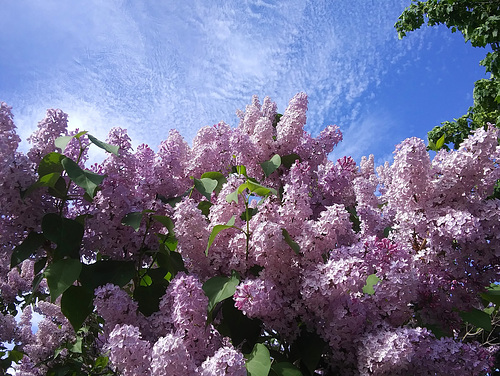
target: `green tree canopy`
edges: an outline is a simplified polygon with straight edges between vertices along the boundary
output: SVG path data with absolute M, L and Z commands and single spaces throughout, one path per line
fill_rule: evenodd
M 473 105 L 468 109 L 467 113 L 452 121 L 445 121 L 439 126 L 434 127 L 428 134 L 429 148 L 435 150 L 443 147 L 448 149 L 451 143 L 455 149 L 473 130 L 486 125 L 488 122 L 499 126 L 500 120 L 500 2 L 496 0 L 430 0 L 426 1 L 414 1 L 401 15 L 395 25 L 400 39 L 404 37 L 407 32 L 417 30 L 425 23 L 429 26 L 444 24 L 454 32 L 458 31 L 462 33 L 466 42 L 470 41 L 473 47 L 490 47 L 491 49 L 480 63 L 491 74 L 489 79 L 481 79 L 475 82 L 473 97 Z

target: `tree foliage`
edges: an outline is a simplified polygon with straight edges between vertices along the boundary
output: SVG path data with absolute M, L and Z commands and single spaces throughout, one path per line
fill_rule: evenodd
M 445 24 L 453 33 L 459 31 L 463 35 L 465 42 L 469 41 L 473 47 L 487 47 L 491 49 L 480 63 L 491 74 L 489 79 L 481 79 L 475 82 L 473 94 L 473 104 L 465 114 L 452 121 L 446 121 L 429 132 L 428 136 L 430 149 L 439 150 L 441 146 L 447 149 L 451 146 L 457 149 L 463 140 L 469 136 L 474 129 L 485 127 L 487 123 L 500 125 L 500 2 L 493 0 L 430 0 L 426 1 L 414 1 L 401 15 L 395 25 L 399 37 L 403 38 L 407 33 L 418 29 L 425 23 L 430 26 Z M 444 136 L 444 143 L 439 144 L 439 140 Z

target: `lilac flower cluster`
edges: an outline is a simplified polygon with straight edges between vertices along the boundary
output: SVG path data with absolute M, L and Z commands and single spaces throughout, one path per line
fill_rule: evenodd
M 308 101 L 304 92 L 293 97 L 281 118 L 274 103 L 266 97 L 261 105 L 256 95 L 245 111 L 239 111 L 240 123 L 235 129 L 222 122 L 199 130 L 191 148 L 177 131 L 171 131 L 157 152 L 142 144 L 134 151 L 126 130 L 113 127 L 106 142 L 121 148 L 91 170 L 106 176 L 91 202 L 77 199 L 63 209 L 69 218 L 85 219 L 85 233 L 79 252 L 83 264 L 105 261 L 133 261 L 136 274 L 127 285 L 102 284 L 93 291 L 93 313 L 104 319 L 97 350 L 109 357 L 111 369 L 122 375 L 246 375 L 245 342 L 234 344 L 229 337 L 221 304 L 208 313 L 209 297 L 202 287 L 214 277 L 237 275 L 239 282 L 228 302 L 237 313 L 258 322 L 262 341 L 281 341 L 277 351 L 288 349 L 307 332 L 318 336 L 325 343 L 318 369 L 322 374 L 363 375 L 435 374 L 484 375 L 492 365 L 497 347 L 463 338 L 467 311 L 483 311 L 486 288 L 499 280 L 500 236 L 500 200 L 491 197 L 496 180 L 500 179 L 498 129 L 492 126 L 477 130 L 455 151 L 440 151 L 432 161 L 422 140 L 411 137 L 396 147 L 393 163 L 375 168 L 373 155 L 363 159 L 358 167 L 350 156 L 331 161 L 327 156 L 343 138 L 337 126 L 329 126 L 316 137 L 304 131 Z M 51 263 L 52 249 L 42 248 L 12 269 L 10 263 L 13 252 L 31 230 L 39 231 L 43 212 L 57 212 L 56 201 L 43 188 L 22 200 L 18 194 L 37 179 L 36 165 L 47 152 L 55 151 L 54 138 L 67 134 L 67 115 L 59 110 L 50 110 L 31 139 L 33 147 L 26 155 L 17 152 L 18 139 L 9 106 L 0 104 L 0 206 L 0 281 L 1 301 L 5 306 L 30 293 L 35 275 Z M 31 305 L 25 307 L 18 325 L 6 310 L 1 312 L 0 341 L 15 341 L 26 356 L 17 365 L 20 374 L 40 374 L 35 365 L 50 358 L 56 350 L 75 340 L 75 332 L 61 312 L 59 299 L 54 305 L 40 299 L 35 308 L 44 316 L 36 334 L 31 333 Z M 154 312 L 144 315 L 137 293 L 152 286 L 161 289 Z M 206 171 L 221 177 L 209 194 L 200 192 L 195 185 Z M 159 250 L 159 243 L 169 234 L 159 219 L 155 223 L 153 215 L 170 217 L 176 238 Z M 265 175 L 262 165 L 277 153 L 284 162 Z M 144 213 L 136 229 L 121 222 L 128 213 Z M 145 278 L 162 264 L 170 268 L 154 283 Z M 173 252 L 181 254 L 186 269 L 172 270 Z M 79 145 L 72 141 L 63 153 L 76 159 Z M 251 197 L 250 184 L 267 187 Z M 427 328 L 439 328 L 445 337 L 439 339 Z M 43 282 L 38 292 L 48 293 Z M 82 135 L 83 146 L 90 141 Z
M 137 311 L 137 304 L 122 290 L 110 284 L 97 289 L 95 303 L 98 312 L 106 321 L 105 327 L 109 334 L 102 340 L 106 341 L 103 349 L 109 353 L 109 357 L 114 369 L 124 375 L 157 375 L 161 374 L 196 375 L 245 375 L 246 371 L 243 355 L 223 340 L 213 326 L 206 326 L 207 315 L 206 310 L 208 301 L 197 278 L 180 273 L 172 282 L 160 302 L 160 310 L 147 318 Z

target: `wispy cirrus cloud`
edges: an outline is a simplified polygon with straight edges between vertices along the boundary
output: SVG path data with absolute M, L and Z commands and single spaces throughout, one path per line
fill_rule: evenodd
M 338 123 L 353 141 L 344 151 L 355 154 L 363 152 L 371 140 L 367 119 L 361 128 L 352 126 L 364 113 L 379 84 L 398 62 L 422 48 L 423 33 L 400 44 L 392 25 L 404 8 L 409 5 L 409 0 L 394 0 L 381 2 L 300 0 L 224 2 L 208 1 L 186 2 L 129 2 L 120 0 L 76 2 L 47 0 L 42 3 L 13 2 L 2 5 L 7 21 L 0 26 L 0 98 L 12 105 L 23 135 L 31 133 L 46 107 L 58 107 L 69 113 L 71 125 L 85 128 L 102 137 L 113 125 L 128 128 L 133 141 L 156 147 L 172 127 L 178 129 L 189 142 L 200 127 L 222 121 L 236 126 L 235 109 L 244 108 L 254 94 L 271 97 L 283 112 L 291 96 L 300 91 L 307 92 L 310 99 L 307 130 L 316 135 L 327 124 Z M 351 137 L 359 132 L 363 137 Z

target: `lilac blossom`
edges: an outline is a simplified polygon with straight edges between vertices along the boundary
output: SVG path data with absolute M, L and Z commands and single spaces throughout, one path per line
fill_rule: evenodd
M 245 365 L 245 360 L 242 353 L 237 351 L 233 346 L 230 345 L 219 348 L 213 356 L 206 359 L 199 368 L 200 369 L 199 374 L 202 376 L 247 376 L 247 371 Z
M 48 109 L 46 116 L 42 121 L 38 123 L 38 128 L 28 139 L 32 146 L 27 155 L 31 162 L 35 163 L 39 163 L 43 156 L 51 152 L 57 151 L 54 142 L 56 138 L 67 135 L 68 115 L 59 109 Z
M 113 368 L 125 376 L 146 375 L 151 375 L 150 371 L 151 355 L 151 350 L 149 342 L 142 340 L 138 327 L 130 325 L 116 325 L 110 334 L 106 347 L 109 352 L 109 358 Z
M 236 129 L 223 122 L 199 130 L 191 148 L 175 129 L 156 151 L 142 144 L 135 151 L 125 129 L 113 128 L 106 141 L 120 147 L 119 156 L 111 155 L 91 170 L 106 175 L 92 202 L 74 200 L 59 212 L 72 218 L 86 214 L 84 239 L 79 252 L 83 261 L 93 263 L 102 259 L 134 260 L 137 274 L 124 289 L 109 283 L 94 290 L 94 313 L 104 320 L 96 351 L 104 351 L 113 370 L 124 375 L 246 375 L 244 356 L 224 334 L 224 314 L 218 308 L 207 318 L 208 298 L 201 286 L 212 277 L 238 272 L 242 279 L 229 301 L 245 316 L 262 323 L 260 330 L 283 341 L 282 349 L 292 345 L 303 329 L 316 334 L 326 343 L 322 356 L 324 374 L 361 375 L 436 374 L 481 375 L 488 371 L 498 348 L 463 338 L 464 320 L 459 312 L 485 309 L 480 295 L 490 283 L 498 282 L 500 238 L 500 202 L 490 197 L 495 183 L 500 177 L 498 130 L 491 126 L 478 129 L 456 150 L 439 152 L 432 161 L 422 140 L 410 137 L 396 147 L 394 163 L 375 168 L 373 156 L 363 158 L 359 166 L 348 156 L 332 161 L 327 156 L 342 138 L 339 128 L 331 125 L 315 137 L 304 131 L 308 101 L 304 92 L 293 97 L 277 124 L 277 106 L 267 97 L 261 105 L 256 95 L 245 111 L 239 111 L 240 123 Z M 10 268 L 11 254 L 31 230 L 40 232 L 41 215 L 58 211 L 54 199 L 41 190 L 22 200 L 19 192 L 37 180 L 36 165 L 46 152 L 55 151 L 54 138 L 67 134 L 67 115 L 59 110 L 50 110 L 30 140 L 33 146 L 26 156 L 16 151 L 19 142 L 10 108 L 0 103 L 1 180 L 0 253 L 0 288 L 3 304 L 13 303 L 29 294 L 35 275 L 35 262 L 47 256 L 47 264 L 53 263 L 53 248 L 39 249 L 14 268 Z M 59 299 L 54 304 L 41 300 L 33 308 L 43 316 L 37 333 L 31 331 L 32 306 L 25 306 L 17 325 L 10 314 L 1 313 L 0 339 L 17 341 L 26 355 L 16 367 L 20 375 L 46 374 L 52 364 L 50 359 L 58 347 L 70 345 L 76 339 L 73 328 L 61 312 Z M 177 248 L 188 271 L 167 272 L 156 253 L 159 249 L 157 233 L 166 233 L 162 225 L 143 219 L 137 231 L 122 224 L 122 217 L 131 212 L 166 215 L 173 219 Z M 145 318 L 137 294 L 138 278 L 146 272 L 159 272 L 162 288 L 168 284 L 155 312 Z M 247 192 L 242 192 L 237 202 L 226 198 L 249 178 L 231 172 L 234 165 L 246 165 L 248 176 L 279 192 L 249 203 Z M 182 196 L 207 171 L 220 171 L 228 179 L 219 192 L 205 198 L 195 189 Z M 260 165 L 275 154 L 300 156 L 290 167 L 282 165 L 267 178 Z M 219 232 L 206 253 L 209 237 L 215 225 L 224 225 L 234 216 L 236 228 L 226 228 Z M 63 153 L 76 159 L 80 152 L 80 143 L 74 138 Z M 438 327 L 448 335 L 438 340 L 426 327 Z M 165 204 L 165 199 L 178 197 L 175 207 Z M 241 216 L 249 204 L 253 217 Z M 59 354 L 60 360 L 69 356 L 68 348 Z M 89 144 L 86 136 L 80 137 L 84 149 Z M 376 276 L 377 282 L 368 287 L 368 278 Z M 208 213 L 202 213 L 200 203 L 210 207 Z M 48 293 L 45 281 L 38 292 Z M 86 160 L 83 154 L 79 164 L 84 168 Z M 38 362 L 47 362 L 36 371 Z M 80 187 L 70 193 L 81 194 Z

